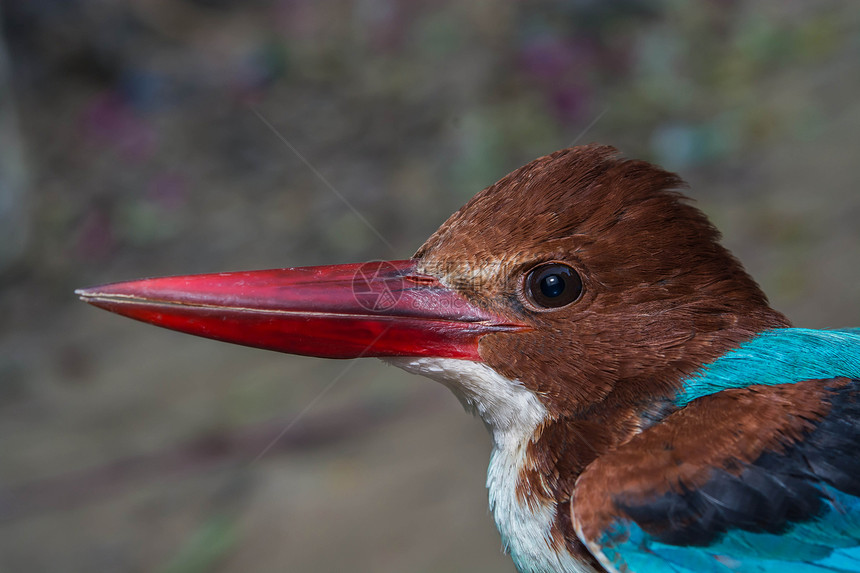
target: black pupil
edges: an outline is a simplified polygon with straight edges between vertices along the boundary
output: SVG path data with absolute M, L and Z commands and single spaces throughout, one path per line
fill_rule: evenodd
M 558 274 L 549 274 L 551 275 L 544 276 L 540 283 L 540 289 L 543 295 L 550 298 L 554 298 L 559 296 L 563 293 L 565 286 L 565 280 Z
M 536 306 L 547 309 L 558 308 L 569 304 L 577 300 L 582 293 L 583 287 L 582 279 L 572 267 L 562 263 L 551 262 L 538 265 L 529 272 L 526 279 L 526 293 Z

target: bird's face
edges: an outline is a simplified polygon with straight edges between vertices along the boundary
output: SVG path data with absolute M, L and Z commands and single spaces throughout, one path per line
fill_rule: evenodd
M 731 255 L 717 243 L 718 234 L 702 214 L 671 190 L 682 185 L 676 176 L 642 162 L 619 159 L 610 147 L 590 146 L 564 150 L 532 162 L 477 195 L 438 230 L 409 261 L 147 279 L 79 291 L 87 302 L 146 322 L 225 341 L 293 353 L 338 358 L 367 356 L 459 360 L 485 365 L 502 379 L 520 384 L 538 398 L 551 416 L 583 411 L 611 399 L 627 403 L 668 397 L 682 376 L 763 328 L 785 325 L 785 318 L 769 309 L 763 294 Z M 448 382 L 455 387 L 466 375 L 454 373 Z M 483 385 L 481 392 L 494 393 L 493 385 Z
M 787 325 L 783 316 L 769 308 L 764 295 L 734 257 L 718 243 L 719 234 L 701 213 L 675 191 L 683 183 L 674 175 L 643 162 L 618 159 L 611 148 L 591 146 L 558 152 L 530 163 L 479 194 L 453 216 L 416 252 L 418 270 L 434 277 L 478 306 L 527 328 L 514 332 L 490 332 L 480 340 L 479 357 L 504 377 L 519 381 L 541 398 L 551 413 L 560 415 L 586 411 L 609 399 L 628 404 L 639 401 L 646 410 L 652 401 L 670 398 L 682 378 L 738 343 L 764 329 Z

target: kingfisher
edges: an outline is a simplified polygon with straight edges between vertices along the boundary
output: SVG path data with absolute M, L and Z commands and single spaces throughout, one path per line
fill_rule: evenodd
M 860 571 L 860 329 L 820 330 L 793 327 L 784 315 L 770 307 L 764 292 L 724 246 L 714 225 L 679 192 L 686 187 L 679 177 L 647 162 L 627 159 L 610 146 L 590 145 L 561 150 L 530 162 L 476 195 L 440 227 L 408 260 L 143 279 L 78 290 L 87 303 L 131 318 L 199 336 L 288 353 L 331 358 L 376 357 L 446 385 L 488 428 L 493 444 L 487 476 L 489 505 L 504 546 L 520 573 L 649 572 L 810 572 Z

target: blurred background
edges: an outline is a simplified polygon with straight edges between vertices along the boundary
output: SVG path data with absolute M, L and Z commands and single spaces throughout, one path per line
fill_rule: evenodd
M 802 327 L 860 326 L 860 2 L 657 1 L 477 2 L 254 0 L 31 0 L 1 4 L 0 80 L 0 570 L 64 572 L 338 571 L 512 571 L 488 513 L 484 481 L 490 443 L 482 424 L 466 415 L 448 390 L 372 360 L 345 362 L 286 356 L 196 339 L 119 318 L 76 301 L 73 288 L 145 276 L 405 258 L 451 213 L 481 188 L 536 157 L 575 143 L 602 142 L 682 173 L 694 197 L 780 310 Z

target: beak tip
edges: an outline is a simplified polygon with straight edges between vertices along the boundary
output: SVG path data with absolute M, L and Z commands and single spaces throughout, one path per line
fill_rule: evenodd
M 83 288 L 75 289 L 74 293 L 81 301 L 92 304 L 96 298 L 97 299 L 100 292 L 98 287 L 91 287 L 87 288 Z

